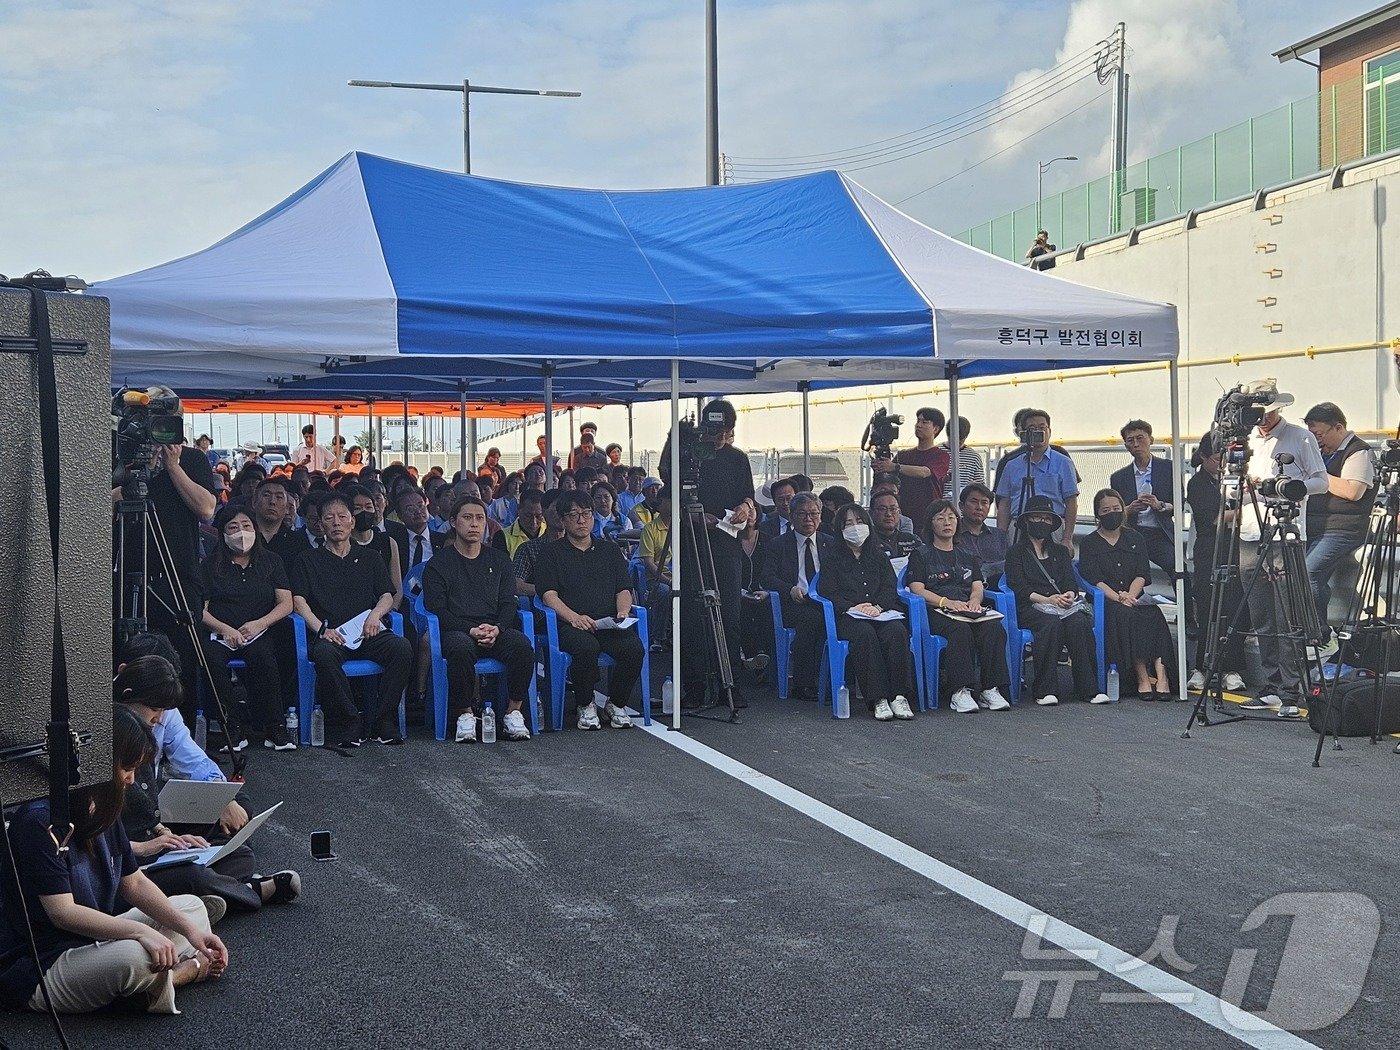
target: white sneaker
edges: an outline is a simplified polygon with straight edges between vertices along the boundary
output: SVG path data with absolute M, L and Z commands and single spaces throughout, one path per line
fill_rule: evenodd
M 1053 706 L 1058 704 L 1058 699 L 1055 695 L 1051 694 L 1042 697 L 1036 698 L 1035 703 L 1040 706 Z
M 588 703 L 578 708 L 577 728 L 581 730 L 597 730 L 602 728 L 595 703 Z
M 1339 642 L 1335 634 L 1330 631 L 1324 644 L 1320 646 L 1313 644 L 1307 645 L 1307 656 L 1311 660 L 1325 661 L 1339 650 Z
M 889 721 L 894 719 L 894 713 L 889 700 L 882 699 L 877 702 L 874 713 L 874 716 L 877 721 Z
M 512 711 L 505 714 L 502 723 L 502 731 L 506 739 L 515 740 L 531 740 L 531 735 L 521 711 Z
M 1205 685 L 1205 675 L 1200 669 L 1194 671 L 1188 679 L 1187 686 L 1188 690 L 1198 691 L 1203 689 Z
M 1242 676 L 1234 672 L 1226 672 L 1222 678 L 1222 688 L 1227 691 L 1240 692 L 1246 689 L 1246 684 Z
M 996 687 L 980 692 L 980 698 L 988 710 L 997 711 L 1009 709 L 1011 705 L 1007 699 L 1001 694 Z
M 1279 696 L 1275 694 L 1262 694 L 1257 699 L 1245 703 L 1241 706 L 1243 710 L 1276 710 L 1280 708 L 1281 704 L 1281 700 Z
M 950 706 L 955 713 L 970 713 L 978 710 L 978 706 L 971 693 L 966 687 L 955 692 L 950 699 Z
M 633 723 L 629 715 L 621 708 L 610 702 L 606 706 L 605 711 L 611 726 L 615 728 L 622 728 L 631 727 Z
M 476 716 L 471 711 L 461 715 L 457 720 L 454 738 L 455 742 L 476 742 Z
M 1105 693 L 1099 692 L 1089 700 L 1089 704 L 1099 705 L 1113 703 L 1112 699 Z
M 901 720 L 910 720 L 914 718 L 914 714 L 912 711 L 906 698 L 902 696 L 896 696 L 891 703 L 891 708 L 895 718 Z

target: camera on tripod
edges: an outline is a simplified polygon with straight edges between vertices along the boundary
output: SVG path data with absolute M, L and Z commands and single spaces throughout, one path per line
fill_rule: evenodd
M 698 485 L 701 464 L 714 457 L 716 450 L 716 440 L 728 430 L 723 411 L 707 410 L 702 416 L 699 425 L 688 417 L 681 419 L 678 424 L 680 471 L 680 487 L 685 495 L 692 498 Z
M 888 460 L 892 458 L 892 446 L 899 436 L 899 429 L 904 423 L 903 415 L 891 414 L 882 406 L 873 413 L 863 433 L 861 444 L 862 450 L 869 452 L 875 460 Z
M 135 389 L 124 388 L 113 398 L 111 410 L 112 421 L 114 470 L 137 471 L 148 465 L 157 446 L 185 443 L 181 400 L 164 388 Z
M 1400 440 L 1390 438 L 1385 441 L 1383 448 L 1377 452 L 1377 460 L 1382 467 L 1391 469 L 1400 468 Z
M 1276 476 L 1257 482 L 1256 491 L 1265 498 L 1296 506 L 1308 497 L 1306 481 Z

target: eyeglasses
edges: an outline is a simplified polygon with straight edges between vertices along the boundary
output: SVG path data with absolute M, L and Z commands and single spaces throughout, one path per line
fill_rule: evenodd
M 590 519 L 594 516 L 593 511 L 589 510 L 579 509 L 567 512 L 562 515 L 563 519 L 568 520 L 581 520 Z

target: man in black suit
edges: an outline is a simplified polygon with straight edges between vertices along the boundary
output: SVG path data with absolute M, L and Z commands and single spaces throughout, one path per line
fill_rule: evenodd
M 405 488 L 399 492 L 396 508 L 403 529 L 402 533 L 396 532 L 391 533 L 399 549 L 400 565 L 405 576 L 416 566 L 427 562 L 450 538 L 449 534 L 433 531 L 428 524 L 430 515 L 427 498 L 418 488 Z
M 784 625 L 796 629 L 791 664 L 795 696 L 800 700 L 816 701 L 816 676 L 820 646 L 826 636 L 822 608 L 809 599 L 810 579 L 820 571 L 822 559 L 832 550 L 835 541 L 828 535 L 818 532 L 822 510 L 820 500 L 812 493 L 799 493 L 792 497 L 790 509 L 792 528 L 786 533 L 769 541 L 766 549 L 763 584 L 765 589 L 775 591 L 780 595 Z
M 788 477 L 772 482 L 769 489 L 774 507 L 773 513 L 764 519 L 759 526 L 760 537 L 765 542 L 781 536 L 791 531 L 790 510 L 791 502 L 797 491 L 795 483 Z
M 1143 536 L 1149 560 L 1175 579 L 1175 566 L 1173 470 L 1171 461 L 1151 455 L 1153 435 L 1150 424 L 1142 420 L 1130 420 L 1120 431 L 1125 447 L 1133 457 L 1133 462 L 1111 475 L 1110 485 L 1120 496 L 1125 504 L 1126 524 Z

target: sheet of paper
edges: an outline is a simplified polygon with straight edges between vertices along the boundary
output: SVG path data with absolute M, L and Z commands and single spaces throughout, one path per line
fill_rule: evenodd
M 625 629 L 629 628 L 638 622 L 636 618 L 630 616 L 619 620 L 615 617 L 607 617 L 600 619 L 594 621 L 595 630 L 604 630 Z
M 908 556 L 891 558 L 891 565 L 895 573 L 896 577 L 906 569 L 909 560 Z
M 372 610 L 368 609 L 335 628 L 345 641 L 344 647 L 351 650 L 358 649 L 364 637 L 364 629 Z
M 739 525 L 734 524 L 732 520 L 733 514 L 733 510 L 728 510 L 724 516 L 717 523 L 717 527 L 731 536 L 737 538 L 743 527 Z
M 897 610 L 888 609 L 874 616 L 850 608 L 846 614 L 852 618 L 880 622 L 886 622 L 904 619 L 904 613 Z
M 1034 608 L 1046 614 L 1063 618 L 1086 608 L 1086 603 L 1081 599 L 1077 599 L 1069 608 L 1063 608 L 1047 603 L 1035 603 Z
M 233 651 L 237 651 L 242 646 L 234 646 L 229 644 L 216 632 L 211 632 L 210 637 L 210 641 L 215 641 Z M 265 629 L 254 634 L 251 638 L 246 640 L 243 644 L 247 645 L 261 637 L 266 633 Z
M 946 609 L 934 609 L 934 611 L 950 619 L 971 623 L 992 621 L 1004 618 L 1002 614 L 996 610 L 984 607 L 983 611 L 978 615 L 974 615 Z

